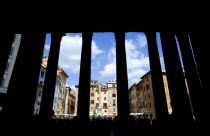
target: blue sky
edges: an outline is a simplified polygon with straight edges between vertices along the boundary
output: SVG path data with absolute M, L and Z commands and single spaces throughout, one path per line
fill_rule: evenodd
M 113 81 L 116 80 L 116 47 L 114 33 L 93 33 L 92 44 L 92 51 L 91 74 L 91 80 L 97 80 L 100 82 L 106 82 L 109 80 Z M 126 47 L 127 70 L 128 72 L 128 81 L 129 87 L 134 83 L 140 81 L 140 77 L 150 70 L 148 53 L 146 37 L 145 37 L 144 33 L 131 32 L 133 33 L 126 33 L 125 41 Z M 79 85 L 79 77 L 80 63 L 81 55 L 82 37 L 82 33 L 66 33 L 66 35 L 62 38 L 60 51 L 59 62 L 59 66 L 63 68 L 65 72 L 70 76 L 67 79 L 67 85 L 74 89 L 74 85 Z M 47 56 L 50 48 L 50 34 L 47 34 L 46 39 L 45 46 L 44 55 Z M 163 70 L 164 68 L 162 53 L 160 46 L 160 42 L 159 33 L 157 33 L 157 42 L 160 53 L 160 57 Z

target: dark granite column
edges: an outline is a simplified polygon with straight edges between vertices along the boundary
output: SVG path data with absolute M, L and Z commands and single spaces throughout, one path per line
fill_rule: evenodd
M 83 33 L 82 34 L 82 49 L 80 71 L 79 85 L 78 96 L 78 100 L 77 119 L 77 123 L 78 123 L 76 127 L 77 129 L 76 131 L 78 135 L 89 135 L 90 132 L 89 127 L 89 115 L 90 97 L 90 89 L 91 63 L 91 50 L 92 34 L 94 33 L 90 32 L 85 32 Z
M 148 49 L 150 64 L 151 74 L 152 80 L 152 84 L 154 96 L 155 105 L 156 117 L 157 121 L 163 122 L 163 121 L 167 120 L 168 116 L 168 111 L 165 92 L 163 81 L 162 71 L 161 68 L 160 60 L 159 56 L 158 51 L 156 40 L 156 32 L 145 32 L 146 38 L 147 36 Z
M 6 113 L 9 119 L 14 120 L 14 122 L 18 122 L 20 126 L 24 124 L 20 124 L 22 123 L 27 123 L 24 121 L 26 121 L 31 119 L 33 115 L 34 105 L 36 95 L 39 76 L 42 58 L 46 34 L 44 33 L 22 33 L 21 36 L 21 41 L 19 49 L 14 67 L 12 75 L 10 81 L 6 97 L 6 101 L 5 105 L 3 109 Z
M 14 38 L 14 34 L 12 33 L 0 33 L 0 83 L 1 85 L 2 81 L 5 71 L 8 59 L 12 45 Z
M 120 123 L 119 135 L 127 135 L 127 130 L 126 128 L 130 114 L 129 103 L 128 85 L 127 70 L 126 58 L 125 45 L 125 32 L 115 32 L 116 46 L 116 64 L 117 82 L 117 95 L 118 115 L 119 125 Z
M 195 118 L 196 122 L 200 123 L 201 120 L 205 121 L 206 120 L 207 112 L 206 104 L 207 102 L 204 94 L 205 94 L 202 89 L 198 73 L 195 62 L 193 56 L 189 41 L 188 33 L 184 32 L 178 32 L 180 33 L 176 33 L 176 35 L 178 39 L 182 56 L 185 72 L 188 86 L 191 100 L 192 105 Z
M 56 77 L 57 73 L 58 64 L 60 49 L 60 44 L 62 37 L 66 34 L 62 33 L 52 33 L 51 36 L 51 43 L 48 60 L 46 72 L 45 80 L 44 84 L 42 97 L 40 110 L 40 114 L 41 118 L 46 119 L 48 119 L 49 118 L 51 113 L 52 113 L 53 107 L 54 96 L 55 90 Z
M 82 49 L 80 71 L 79 87 L 78 102 L 78 108 L 77 115 L 80 119 L 84 119 L 85 120 L 89 119 L 89 113 L 90 95 L 90 85 L 91 67 L 91 50 L 92 34 L 94 33 L 90 32 L 86 32 L 82 33 L 82 35 L 83 40 L 82 43 Z
M 202 111 L 202 115 L 201 116 L 205 119 L 200 123 L 204 124 L 201 126 L 201 127 L 208 131 L 210 127 L 208 126 L 210 125 L 206 125 L 205 124 L 209 123 L 210 119 L 210 102 L 208 102 L 210 95 L 209 79 L 210 75 L 209 68 L 210 70 L 210 65 L 209 61 L 210 55 L 208 47 L 209 43 L 209 34 L 207 33 L 203 34 L 202 32 L 190 32 L 189 35 L 193 52 L 194 54 L 195 61 L 199 75 L 199 78 L 201 83 L 202 89 L 201 95 L 202 107 L 200 108 L 205 108 L 200 111 Z M 204 113 L 204 112 L 207 107 L 207 113 Z M 205 127 L 202 126 L 204 125 L 204 126 L 207 126 Z
M 183 67 L 182 69 L 181 64 L 179 56 L 175 38 L 174 34 L 170 32 L 160 32 L 161 41 L 162 45 L 164 59 L 167 77 L 169 90 L 170 94 L 172 109 L 174 120 L 177 124 L 175 126 L 180 128 L 178 129 L 182 129 L 181 125 L 182 126 L 186 128 L 191 126 L 189 126 L 193 121 L 192 113 L 189 98 L 187 92 L 187 88 L 186 88 L 184 76 L 183 71 Z

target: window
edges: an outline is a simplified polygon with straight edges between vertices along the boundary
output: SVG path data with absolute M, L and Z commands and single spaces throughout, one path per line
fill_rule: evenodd
M 94 88 L 92 88 L 92 91 L 94 91 Z
M 11 57 L 13 54 L 13 52 L 14 48 L 12 47 L 11 46 L 10 55 Z
M 42 79 L 44 75 L 44 71 L 41 71 L 41 77 Z
M 104 91 L 104 94 L 106 94 L 106 91 Z
M 97 97 L 97 100 L 99 100 L 99 97 Z
M 153 117 L 153 114 L 150 114 L 150 119 L 154 118 Z
M 107 108 L 107 103 L 103 103 L 103 108 Z
M 8 62 L 6 66 L 6 70 L 8 73 L 9 69 L 10 63 Z
M 99 103 L 96 103 L 96 107 L 99 107 Z
M 93 107 L 90 108 L 93 110 Z
M 116 111 L 114 107 L 113 109 L 114 113 Z
M 149 84 L 147 84 L 146 87 L 147 90 L 149 90 Z
M 116 106 L 116 100 L 114 98 L 113 102 L 113 106 Z
M 148 94 L 148 98 L 150 98 L 150 94 Z
M 104 97 L 104 100 L 106 100 L 106 97 Z
M 116 94 L 112 94 L 112 97 L 116 97 Z
M 92 98 L 94 95 L 94 93 L 91 93 Z
M 145 98 L 146 100 L 146 96 L 145 94 Z
M 151 108 L 151 103 L 149 103 L 149 107 Z
M 94 104 L 94 100 L 91 100 L 91 104 Z

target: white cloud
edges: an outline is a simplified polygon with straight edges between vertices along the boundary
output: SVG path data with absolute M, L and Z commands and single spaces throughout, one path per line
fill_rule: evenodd
M 128 58 L 127 61 L 127 65 L 128 69 L 134 69 L 145 68 L 149 68 L 149 57 L 144 57 L 142 58 Z
M 73 36 L 69 36 L 67 35 L 62 38 L 60 51 L 59 62 L 59 66 L 61 66 L 68 74 L 68 72 L 73 73 L 78 73 L 80 69 L 81 52 L 82 44 L 82 37 L 78 35 Z M 95 56 L 102 53 L 103 51 L 98 48 L 98 47 L 94 40 L 92 43 L 92 58 L 93 58 L 97 57 Z
M 147 45 L 147 40 L 145 35 L 143 34 L 138 34 L 137 36 L 137 40 L 139 45 L 141 48 Z
M 128 70 L 128 77 L 129 79 L 138 78 L 140 81 L 140 77 L 144 75 L 147 71 L 143 69 L 137 69 L 139 70 L 134 69 L 136 70 Z
M 47 44 L 44 46 L 45 50 L 49 51 L 50 47 L 51 46 Z
M 146 37 L 142 35 L 137 35 L 137 42 L 134 41 L 134 39 L 127 39 L 125 40 L 126 50 L 126 56 L 127 66 L 128 78 L 129 86 L 136 82 L 140 81 L 141 76 L 142 76 L 150 69 L 149 62 L 149 57 L 147 56 L 142 52 L 139 50 L 147 44 Z M 114 76 L 116 76 L 116 47 L 115 49 L 114 47 L 109 50 L 107 55 L 108 63 L 109 64 L 105 65 L 103 70 L 99 72 L 102 77 L 107 77 L 111 78 Z
M 94 69 L 96 69 L 100 68 L 101 64 L 101 60 L 100 62 L 101 58 L 100 58 L 95 62 Z
M 137 50 L 135 45 L 134 44 L 133 40 L 129 39 L 127 40 L 125 40 L 126 50 L 126 54 L 128 58 L 137 58 L 139 56 L 140 52 L 140 51 Z
M 108 64 L 107 63 L 104 67 L 104 70 L 99 72 L 102 77 L 104 77 L 115 78 L 116 80 L 116 51 L 115 47 L 114 47 L 110 49 L 107 54 Z
M 161 69 L 165 70 L 165 67 L 164 60 L 163 56 L 160 57 Z
M 114 58 L 116 61 L 116 50 L 114 46 L 113 48 L 111 48 L 108 52 L 107 59 L 108 57 L 108 62 L 113 62 Z
M 70 85 L 66 83 L 66 86 L 69 87 L 70 87 Z
M 94 41 L 92 41 L 92 59 L 93 59 L 98 55 L 103 53 L 103 50 L 100 50 L 96 44 L 96 42 Z
M 116 61 L 112 61 L 114 62 L 108 64 L 104 66 L 104 70 L 99 72 L 102 77 L 111 77 L 109 78 L 114 77 L 116 77 Z
M 75 85 L 73 85 L 69 87 L 75 91 L 73 92 L 76 92 L 76 88 Z

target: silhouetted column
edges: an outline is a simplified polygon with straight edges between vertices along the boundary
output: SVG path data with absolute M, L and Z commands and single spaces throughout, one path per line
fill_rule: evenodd
M 193 120 L 192 113 L 190 105 L 189 96 L 188 98 L 187 90 L 183 73 L 183 69 L 182 69 L 180 60 L 176 43 L 174 34 L 170 32 L 160 32 L 160 34 L 162 45 L 164 59 L 167 77 L 169 90 L 170 94 L 172 108 L 172 112 L 174 116 L 174 117 L 178 124 L 176 125 L 185 125 L 189 123 L 192 123 Z M 184 126 L 187 127 L 189 126 Z
M 209 43 L 209 34 L 204 34 L 196 32 L 190 32 L 189 34 L 192 47 L 194 54 L 195 59 L 197 68 L 199 72 L 199 77 L 201 81 L 203 90 L 203 95 L 206 96 L 207 99 L 210 98 L 210 94 L 209 81 L 210 73 L 209 68 L 210 70 L 210 65 L 209 61 L 210 55 L 208 47 Z M 210 120 L 210 102 L 206 103 L 208 107 L 208 117 Z
M 210 55 L 208 47 L 209 43 L 209 34 L 207 33 L 204 34 L 199 32 L 191 32 L 189 33 L 191 44 L 193 51 L 196 64 L 199 75 L 200 83 L 201 81 L 202 92 L 200 92 L 201 94 L 201 102 L 200 100 L 201 105 L 200 110 L 201 108 L 201 123 L 199 124 L 200 126 L 200 132 L 202 132 L 204 133 L 210 129 L 209 125 L 205 125 L 209 123 L 210 119 L 210 104 L 209 100 L 210 96 L 209 79 L 210 75 L 209 68 L 210 70 L 210 65 L 209 61 Z M 207 113 L 206 111 L 207 108 Z
M 6 67 L 8 60 L 8 59 L 12 45 L 14 37 L 14 34 L 12 33 L 0 33 L 0 84 L 1 84 L 3 77 L 3 76 L 5 72 Z
M 90 96 L 90 85 L 91 67 L 91 48 L 92 36 L 92 32 L 85 32 L 87 33 L 82 33 L 82 39 L 83 37 L 82 45 L 82 49 L 80 71 L 79 85 L 78 100 L 78 104 L 77 115 L 80 119 L 84 119 L 85 120 L 89 119 L 89 114 Z
M 205 94 L 202 89 L 198 73 L 193 56 L 189 41 L 188 33 L 184 32 L 178 32 L 180 33 L 176 33 L 180 46 L 181 53 L 185 71 L 186 77 L 190 95 L 192 106 L 196 121 L 200 123 L 201 120 L 205 121 L 207 116 L 207 110 L 206 106 L 207 100 L 206 96 L 203 94 Z
M 53 109 L 53 105 L 55 89 L 56 78 L 58 65 L 59 56 L 60 48 L 60 44 L 62 37 L 66 34 L 62 33 L 52 33 L 51 36 L 51 43 L 48 60 L 46 72 L 45 80 L 44 84 L 42 97 L 40 111 L 40 115 L 43 119 L 47 119 L 50 115 Z
M 116 46 L 116 64 L 117 82 L 117 95 L 118 117 L 120 126 L 119 131 L 119 135 L 127 135 L 127 128 L 126 128 L 130 114 L 129 103 L 128 85 L 127 70 L 126 58 L 125 45 L 125 33 L 123 32 L 115 32 Z
M 164 88 L 162 72 L 161 67 L 160 60 L 159 56 L 158 51 L 156 40 L 156 32 L 145 32 L 146 38 L 147 36 L 148 49 L 150 64 L 151 74 L 152 80 L 152 84 L 154 96 L 155 105 L 156 117 L 157 121 L 162 121 L 167 120 L 168 116 L 168 110 L 167 106 L 165 90 Z
M 9 85 L 6 97 L 6 101 L 5 105 L 3 109 L 6 113 L 7 114 L 9 119 L 14 120 L 13 122 L 24 123 L 25 120 L 29 120 L 32 118 L 34 109 L 34 104 L 36 95 L 39 76 L 42 58 L 46 34 L 44 33 L 24 33 L 22 34 L 21 35 L 21 41 L 18 53 Z M 19 124 L 20 126 L 23 124 Z
M 78 125 L 76 126 L 78 135 L 89 135 L 90 130 L 89 129 L 89 115 L 90 97 L 90 85 L 91 67 L 91 50 L 92 34 L 94 33 L 90 32 L 85 32 L 83 33 L 82 34 L 82 50 L 80 68 L 80 76 L 79 81 L 78 100 L 77 117 L 77 121 Z

